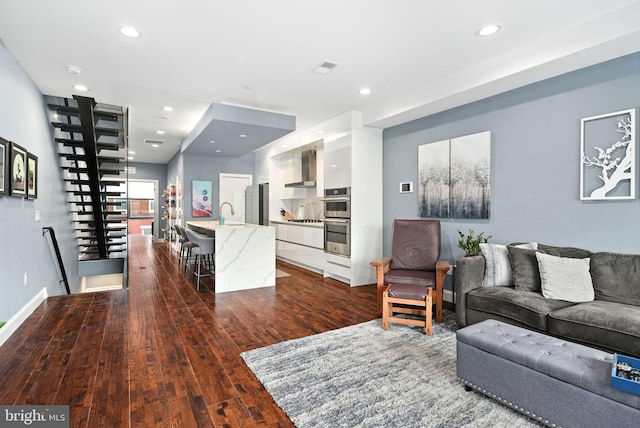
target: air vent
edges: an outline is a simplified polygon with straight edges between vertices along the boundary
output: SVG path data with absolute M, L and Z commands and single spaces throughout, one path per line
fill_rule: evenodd
M 314 73 L 325 75 L 332 71 L 335 67 L 339 65 L 338 63 L 331 62 L 325 60 L 319 65 L 315 68 L 313 70 Z
M 164 141 L 163 140 L 149 139 L 144 139 L 144 143 L 147 144 L 153 144 L 160 145 L 164 143 Z

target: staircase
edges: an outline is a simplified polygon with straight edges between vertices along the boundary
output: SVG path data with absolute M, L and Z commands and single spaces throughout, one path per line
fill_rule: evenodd
M 126 259 L 127 237 L 127 212 L 126 183 L 127 149 L 126 116 L 122 107 L 97 103 L 91 98 L 75 96 L 71 99 L 47 96 L 47 103 L 52 115 L 52 122 L 66 188 L 70 208 L 73 213 L 79 250 L 79 261 L 113 259 Z

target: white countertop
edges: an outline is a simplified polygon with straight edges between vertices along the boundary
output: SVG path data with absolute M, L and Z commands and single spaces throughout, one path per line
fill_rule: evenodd
M 298 222 L 283 220 L 270 220 L 271 223 L 292 225 L 308 227 L 321 228 L 325 227 L 324 226 L 324 222 L 320 221 L 321 222 L 306 223 L 302 222 Z
M 238 228 L 236 227 L 256 228 L 269 227 L 267 226 L 244 223 L 235 222 L 227 221 L 224 225 L 220 225 L 219 221 L 187 221 L 186 224 L 214 231 L 219 228 L 231 227 Z

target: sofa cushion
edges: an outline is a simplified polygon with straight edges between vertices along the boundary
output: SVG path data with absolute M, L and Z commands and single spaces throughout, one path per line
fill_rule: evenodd
M 384 278 L 384 284 L 404 284 L 419 285 L 427 287 L 435 286 L 436 280 L 436 272 L 420 270 L 412 270 L 392 269 L 385 273 Z
M 630 356 L 640 357 L 640 307 L 607 301 L 595 300 L 593 302 L 583 303 L 555 310 L 549 315 L 548 328 L 549 333 L 558 336 L 598 347 L 605 347 Z
M 507 246 L 500 244 L 495 244 L 481 243 L 480 247 L 485 260 L 485 276 L 483 286 L 489 287 L 494 286 L 508 286 L 512 285 L 512 275 Z M 520 248 L 536 249 L 538 244 L 534 242 L 532 243 L 515 245 Z
M 592 252 L 588 250 L 579 248 L 571 247 L 560 247 L 547 245 L 543 244 L 539 244 L 537 249 L 546 250 L 552 249 L 556 251 L 560 257 L 579 258 L 587 258 L 591 256 Z
M 542 293 L 545 298 L 575 302 L 588 302 L 594 300 L 594 290 L 589 270 L 590 262 L 589 258 L 583 259 L 560 257 L 541 253 L 537 253 L 536 257 L 538 261 L 540 273 Z
M 555 249 L 540 250 L 520 248 L 512 245 L 507 247 L 512 271 L 512 280 L 515 290 L 541 292 L 541 283 L 538 262 L 535 253 L 538 252 L 559 256 L 561 254 Z
M 640 306 L 640 255 L 619 254 L 602 252 L 592 254 L 590 269 L 595 292 L 596 299 Z
M 556 310 L 572 305 L 572 303 L 558 300 L 546 299 L 539 293 L 524 291 L 518 291 L 511 287 L 483 287 L 472 290 L 467 295 L 467 308 L 500 316 L 505 318 L 514 320 L 522 324 L 538 330 L 547 331 L 547 315 Z

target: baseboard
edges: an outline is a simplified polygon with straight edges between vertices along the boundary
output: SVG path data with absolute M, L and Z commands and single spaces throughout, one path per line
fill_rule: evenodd
M 47 289 L 45 287 L 39 292 L 25 305 L 10 319 L 6 323 L 0 330 L 0 347 L 19 327 L 35 310 L 48 296 Z
M 444 289 L 443 292 L 443 301 L 446 301 L 451 303 L 455 303 L 455 296 L 454 292 L 450 290 Z

